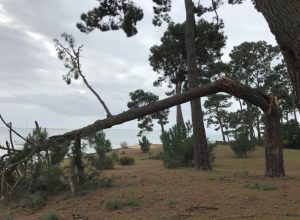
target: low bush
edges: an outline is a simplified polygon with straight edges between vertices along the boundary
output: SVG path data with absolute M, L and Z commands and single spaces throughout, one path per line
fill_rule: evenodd
M 113 151 L 111 155 L 111 157 L 114 162 L 118 162 L 119 160 L 119 156 L 117 152 L 115 151 Z
M 105 156 L 101 158 L 91 157 L 89 159 L 92 165 L 93 166 L 98 170 L 102 170 L 113 169 L 114 167 L 114 162 L 112 158 L 113 157 L 109 157 Z
M 60 219 L 58 214 L 55 213 L 57 212 L 51 211 L 48 212 L 44 214 L 43 215 L 41 218 L 43 220 L 59 220 Z
M 248 152 L 256 150 L 255 149 L 255 142 L 251 140 L 250 141 L 246 132 L 242 132 L 237 134 L 236 135 L 236 140 L 230 144 L 231 148 L 238 157 L 247 157 Z
M 248 183 L 246 186 L 245 184 L 245 188 L 252 189 L 256 189 L 266 191 L 270 190 L 274 190 L 278 188 L 277 187 L 263 183 L 255 182 L 253 183 Z
M 120 209 L 127 206 L 132 207 L 136 207 L 140 205 L 141 201 L 139 199 L 135 198 L 131 198 L 127 200 L 122 199 L 124 200 L 116 199 L 110 200 L 105 203 L 105 207 L 108 209 L 114 210 L 116 209 Z
M 163 161 L 165 168 L 174 168 L 188 166 L 193 166 L 194 153 L 193 142 L 193 137 L 191 134 L 191 130 L 192 128 L 189 122 L 185 125 L 177 125 L 173 126 L 170 130 L 162 134 L 161 138 L 163 145 L 164 152 L 160 156 Z M 208 141 L 208 150 L 210 163 L 212 164 L 215 159 L 214 149 L 216 144 Z
M 129 157 L 128 156 L 124 157 L 121 157 L 119 160 L 119 164 L 122 165 L 133 165 L 135 163 L 135 159 L 133 157 Z
M 24 200 L 26 200 L 24 204 L 25 207 L 33 209 L 37 209 L 42 207 L 46 205 L 47 201 L 47 197 L 46 193 L 42 192 L 38 192 L 30 195 Z
M 145 135 L 144 137 L 143 135 L 142 140 L 139 140 L 139 144 L 143 153 L 145 153 L 149 152 L 151 143 L 150 142 Z

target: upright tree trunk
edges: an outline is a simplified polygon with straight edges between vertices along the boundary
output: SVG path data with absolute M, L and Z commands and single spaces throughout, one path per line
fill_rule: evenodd
M 261 144 L 261 133 L 260 124 L 259 113 L 259 109 L 257 109 L 256 116 L 256 125 L 257 131 L 258 143 Z
M 194 162 L 195 168 L 211 169 L 210 163 L 209 161 L 208 146 L 206 138 L 205 129 L 203 119 L 203 114 L 200 99 L 195 99 L 190 102 L 191 106 L 192 118 L 193 129 L 194 139 Z M 199 73 L 197 69 L 196 60 L 195 34 L 194 4 L 193 0 L 185 0 L 186 17 L 185 32 L 185 40 L 187 55 L 188 77 L 189 88 L 191 89 L 199 86 Z
M 219 121 L 221 133 L 222 133 L 223 142 L 226 143 L 226 141 L 224 131 L 222 120 L 221 118 Z
M 276 97 L 272 97 L 270 104 L 269 110 L 265 111 L 265 148 L 265 175 L 269 177 L 277 177 L 284 176 L 285 174 L 284 166 L 283 161 L 283 156 L 282 143 L 281 134 L 280 113 L 280 109 L 278 105 L 277 99 Z
M 247 125 L 248 127 L 250 140 L 254 140 L 255 136 L 254 133 L 253 122 L 252 111 L 252 107 L 250 103 L 247 103 L 247 110 L 246 115 Z
M 184 121 L 182 112 L 181 105 L 177 105 L 176 108 L 176 122 L 177 126 L 179 124 L 184 124 Z M 176 95 L 181 94 L 182 90 L 182 83 L 180 82 L 176 84 Z
M 82 184 L 84 181 L 84 168 L 82 162 L 82 155 L 81 144 L 81 140 L 80 136 L 77 136 L 75 140 L 74 147 L 74 156 L 73 154 L 74 160 L 74 164 L 76 167 L 78 171 L 78 178 L 79 184 Z
M 278 44 L 282 52 L 287 65 L 290 76 L 295 94 L 297 99 L 296 103 L 300 111 L 300 36 L 299 38 L 300 30 L 300 18 L 299 14 L 300 10 L 300 0 L 275 0 L 271 1 L 267 0 L 255 0 L 256 9 L 261 12 L 267 21 L 271 31 L 275 36 Z

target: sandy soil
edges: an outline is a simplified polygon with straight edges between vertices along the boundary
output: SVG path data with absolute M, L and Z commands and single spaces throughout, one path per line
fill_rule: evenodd
M 228 146 L 219 146 L 216 150 L 216 160 L 212 171 L 198 171 L 191 168 L 186 168 L 170 170 L 164 168 L 161 161 L 145 159 L 150 155 L 142 153 L 137 147 L 125 150 L 125 154 L 136 157 L 136 164 L 131 166 L 118 166 L 113 170 L 104 171 L 100 177 L 110 177 L 114 180 L 112 188 L 100 188 L 83 196 L 67 198 L 63 195 L 52 196 L 46 206 L 34 212 L 26 210 L 21 210 L 15 214 L 14 219 L 24 220 L 39 219 L 46 211 L 53 210 L 63 219 L 87 219 L 91 220 L 102 219 L 125 219 L 165 219 L 169 220 L 178 219 L 265 219 L 300 219 L 300 151 L 290 150 L 284 150 L 287 177 L 281 178 L 267 178 L 263 177 L 264 168 L 263 149 L 259 148 L 249 158 L 241 159 L 235 157 Z M 133 199 L 139 203 L 137 207 L 129 206 L 114 210 L 109 210 L 105 205 L 108 201 L 115 200 L 127 201 Z M 246 185 L 255 183 L 263 184 L 276 188 L 272 190 L 249 189 Z M 6 213 L 13 205 L 2 202 L 0 207 L 1 213 Z M 162 149 L 157 146 L 152 149 L 151 155 L 155 154 Z M 119 154 L 124 149 L 118 149 Z

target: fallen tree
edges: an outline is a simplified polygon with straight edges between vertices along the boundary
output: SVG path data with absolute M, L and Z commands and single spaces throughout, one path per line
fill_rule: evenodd
M 15 151 L 7 157 L 0 157 L 0 173 L 1 185 L 0 185 L 2 196 L 9 192 L 14 185 L 20 182 L 19 179 L 12 178 L 12 173 L 17 170 L 18 166 L 32 158 L 36 154 L 46 150 L 51 146 L 66 143 L 78 139 L 78 137 L 83 138 L 97 131 L 109 128 L 113 126 L 139 118 L 195 99 L 201 97 L 213 94 L 220 92 L 224 92 L 251 103 L 261 108 L 265 116 L 265 176 L 272 177 L 279 177 L 285 175 L 283 160 L 280 126 L 280 110 L 276 96 L 269 96 L 264 94 L 257 89 L 253 89 L 229 78 L 224 77 L 209 84 L 208 84 L 162 100 L 151 103 L 143 107 L 133 108 L 123 112 L 117 115 L 113 115 L 101 120 L 97 120 L 93 123 L 85 127 L 68 132 L 62 135 L 53 136 L 48 138 L 43 145 L 37 145 L 33 143 L 30 149 Z M 10 124 L 3 122 L 11 129 Z

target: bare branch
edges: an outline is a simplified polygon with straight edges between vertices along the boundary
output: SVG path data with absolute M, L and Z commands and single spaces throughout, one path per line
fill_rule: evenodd
M 35 145 L 32 143 L 24 137 L 10 126 L 10 124 L 6 122 L 3 118 L 1 114 L 0 113 L 0 118 L 1 120 L 7 128 L 8 128 L 15 134 L 22 139 L 27 143 L 32 144 L 30 145 Z

